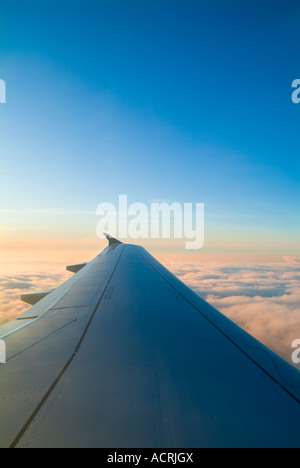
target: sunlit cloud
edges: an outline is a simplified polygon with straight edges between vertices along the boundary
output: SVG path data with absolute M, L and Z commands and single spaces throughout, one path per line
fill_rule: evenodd
M 0 276 L 0 326 L 14 319 L 24 312 L 30 307 L 21 301 L 19 297 L 23 294 L 28 294 L 32 292 L 46 291 L 55 288 L 70 277 L 70 273 L 63 270 L 61 264 L 56 265 L 54 264 L 36 264 L 28 265 L 15 266 L 17 273 L 8 273 L 10 274 Z
M 300 257 L 292 256 L 286 256 L 282 258 L 288 263 L 293 264 L 300 264 Z
M 198 294 L 236 323 L 285 359 L 291 363 L 291 345 L 294 340 L 300 338 L 300 266 L 296 262 L 260 264 L 243 264 L 223 262 L 212 262 L 198 263 L 178 261 L 168 261 L 166 257 L 162 263 Z M 0 273 L 0 325 L 14 319 L 29 307 L 20 301 L 21 294 L 46 290 L 54 289 L 70 277 L 70 273 L 65 271 L 65 262 L 42 263 L 36 262 L 31 264 L 12 265 L 8 271 L 4 267 Z M 72 252 L 73 264 L 79 258 Z

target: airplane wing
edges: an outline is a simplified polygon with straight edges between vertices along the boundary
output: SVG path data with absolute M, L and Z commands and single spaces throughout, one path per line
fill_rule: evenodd
M 300 447 L 300 372 L 291 366 L 230 321 L 183 284 L 141 247 L 123 244 L 108 236 L 109 246 L 90 263 L 72 266 L 70 271 L 76 271 L 73 277 L 55 290 L 46 294 L 16 321 L 0 328 L 0 338 L 6 342 L 7 363 L 0 365 L 0 447 L 36 448 L 43 447 L 163 448 L 234 447 Z

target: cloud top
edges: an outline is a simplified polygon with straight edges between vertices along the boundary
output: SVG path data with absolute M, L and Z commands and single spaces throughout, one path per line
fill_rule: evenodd
M 283 258 L 287 263 L 292 264 L 300 264 L 300 257 L 292 256 L 284 256 Z
M 165 266 L 203 298 L 260 341 L 291 363 L 292 343 L 295 339 L 300 339 L 300 267 L 297 257 L 285 257 L 286 263 L 257 265 L 214 262 L 202 263 L 164 262 Z M 61 264 L 54 265 L 48 264 L 42 267 L 38 264 L 29 268 L 24 269 L 0 276 L 0 325 L 14 319 L 29 307 L 20 301 L 21 294 L 53 289 L 69 278 L 70 274 L 64 271 Z
M 20 297 L 22 294 L 26 294 L 54 289 L 70 277 L 70 273 L 64 271 L 61 264 L 57 265 L 46 264 L 42 266 L 39 264 L 29 266 L 25 266 L 20 270 L 19 265 L 14 273 L 10 271 L 7 275 L 3 273 L 0 277 L 0 326 L 8 322 L 13 320 L 27 310 L 30 306 L 20 301 Z

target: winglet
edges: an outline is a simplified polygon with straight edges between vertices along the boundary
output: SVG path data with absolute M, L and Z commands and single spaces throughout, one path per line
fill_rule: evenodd
M 54 289 L 51 290 L 42 292 L 27 294 L 21 296 L 21 301 L 31 305 L 35 305 L 37 303 L 52 292 Z
M 66 267 L 67 271 L 69 271 L 73 273 L 77 273 L 78 272 L 88 264 L 86 263 L 82 263 L 84 264 L 71 265 Z
M 114 238 L 108 234 L 106 233 L 104 233 L 104 235 L 107 239 L 109 243 L 109 246 L 113 245 L 122 244 L 122 242 Z

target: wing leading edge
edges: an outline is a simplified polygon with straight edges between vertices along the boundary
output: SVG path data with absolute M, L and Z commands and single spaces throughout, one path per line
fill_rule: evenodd
M 7 351 L 7 363 L 0 366 L 0 447 L 155 447 L 300 447 L 300 373 L 230 321 L 190 290 L 141 247 L 114 242 L 110 237 L 109 247 L 91 262 L 85 265 L 68 281 L 42 299 L 24 314 L 18 322 L 0 332 L 6 343 Z

